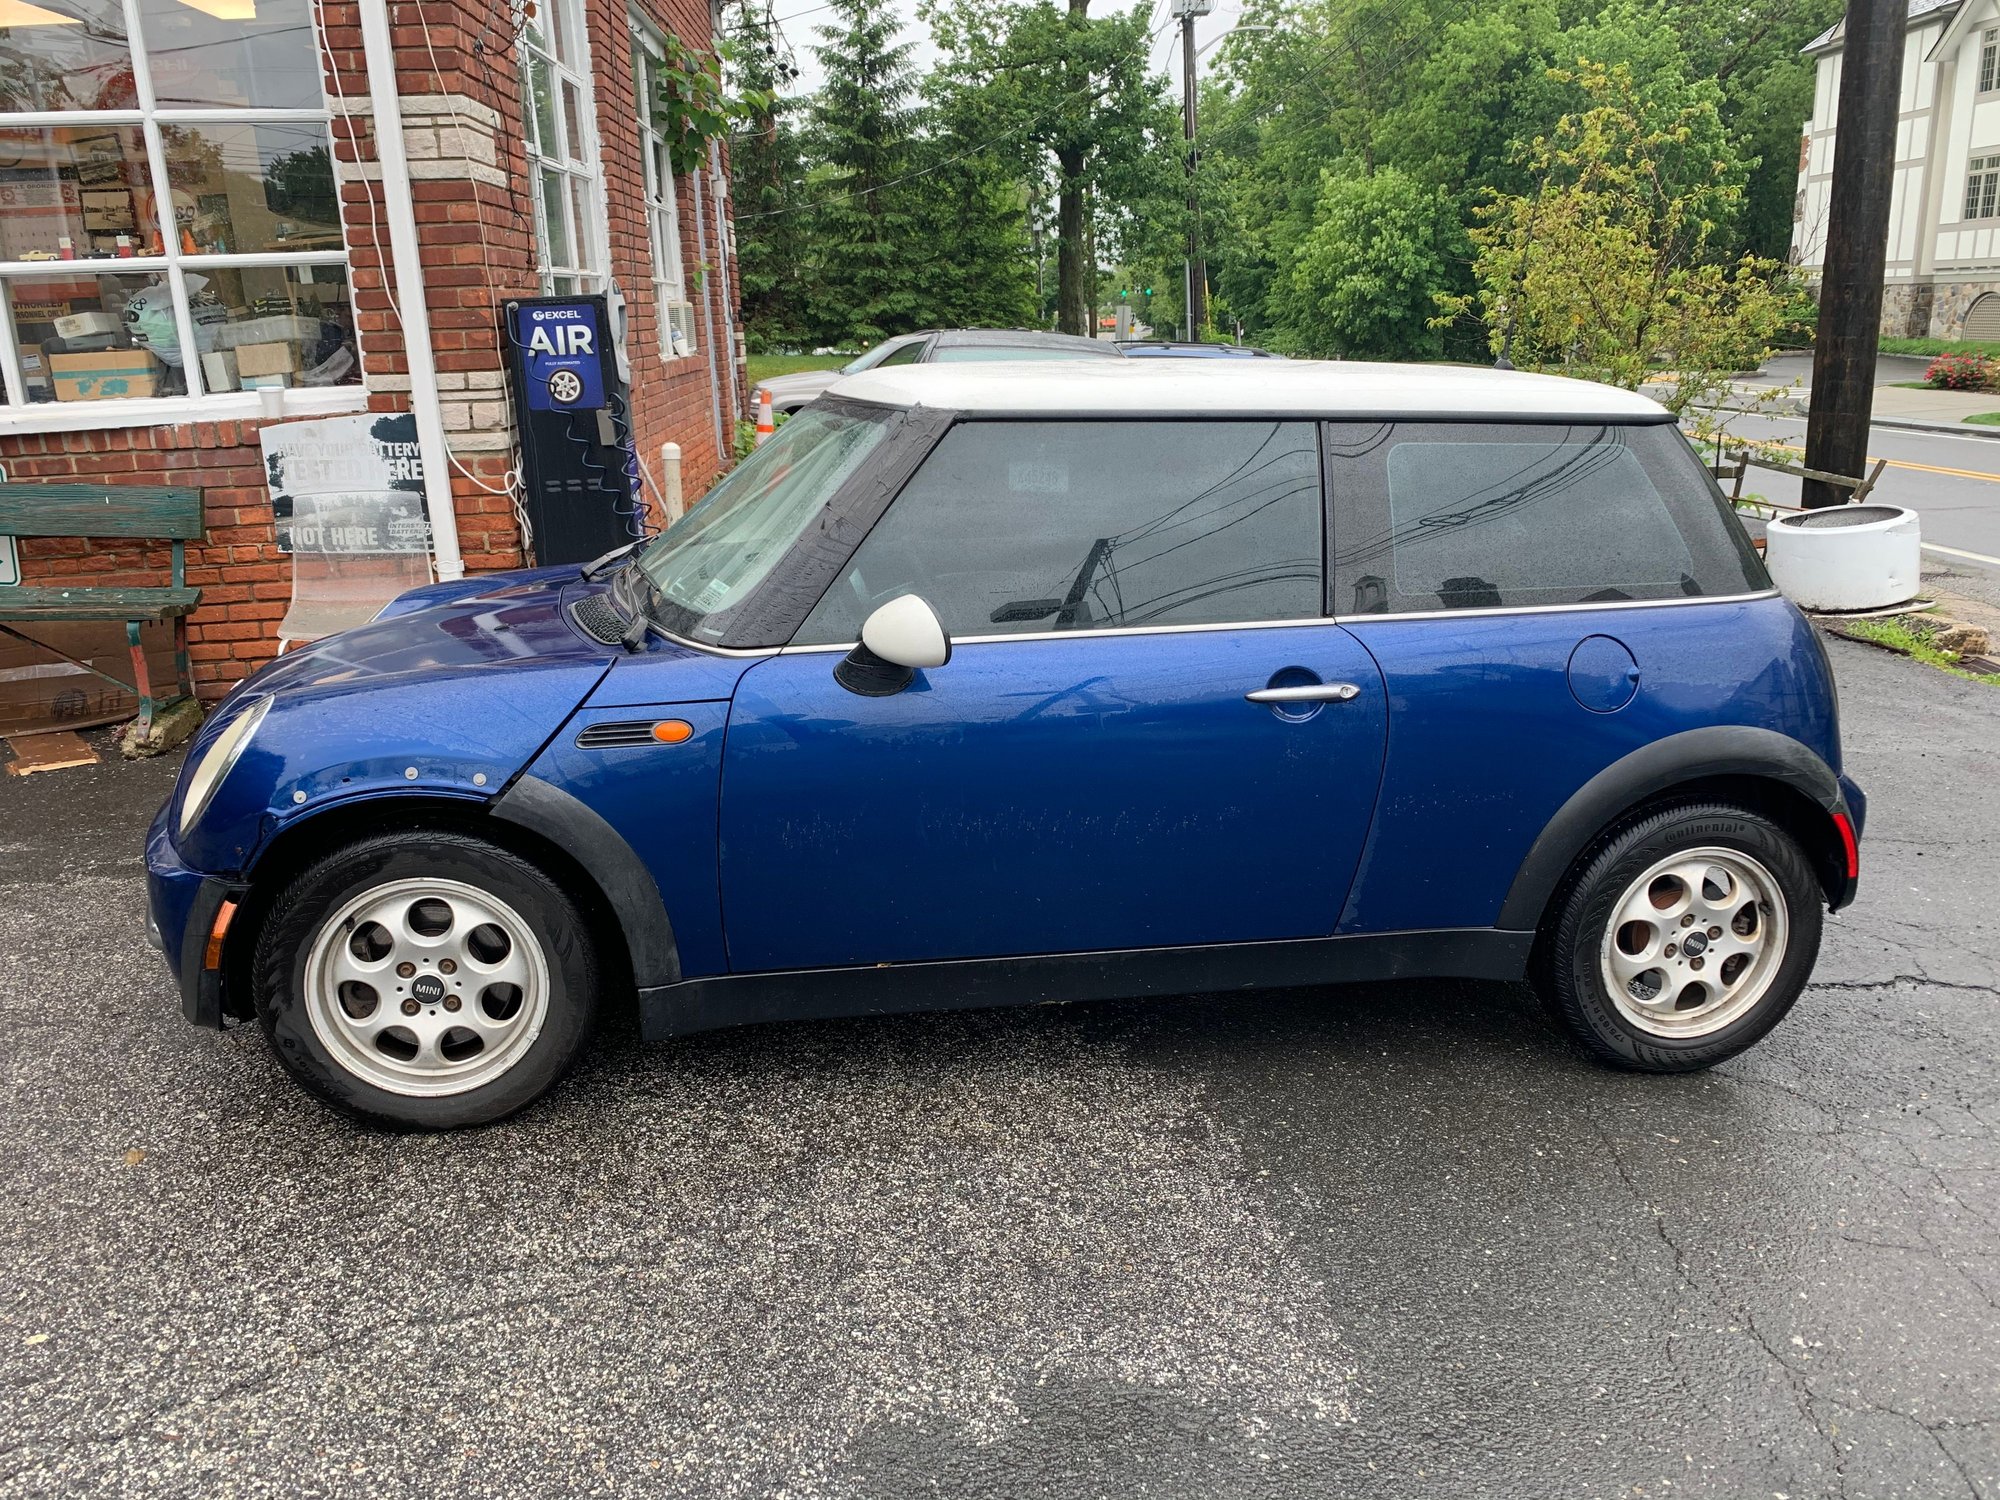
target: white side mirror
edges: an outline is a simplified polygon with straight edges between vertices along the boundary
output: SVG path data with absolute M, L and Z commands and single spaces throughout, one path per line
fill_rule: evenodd
M 860 643 L 835 667 L 835 679 L 844 687 L 863 696 L 892 696 L 909 686 L 917 669 L 941 667 L 951 659 L 951 642 L 932 608 L 920 597 L 908 593 L 877 608 L 863 624 Z
M 906 594 L 881 605 L 864 622 L 861 633 L 862 643 L 877 656 L 898 666 L 914 669 L 941 667 L 951 659 L 950 640 L 932 608 L 918 595 Z

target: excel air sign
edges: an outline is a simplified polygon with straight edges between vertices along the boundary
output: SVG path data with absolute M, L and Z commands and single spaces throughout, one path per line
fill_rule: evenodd
M 512 309 L 510 333 L 521 354 L 522 384 L 531 411 L 595 409 L 605 406 L 602 339 L 596 309 L 588 300 L 569 304 L 546 302 L 520 304 Z

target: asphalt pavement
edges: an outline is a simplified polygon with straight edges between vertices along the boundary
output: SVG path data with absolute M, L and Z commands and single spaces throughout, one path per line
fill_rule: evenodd
M 1813 989 L 1765 1044 L 1709 1075 L 1665 1080 L 1604 1071 L 1579 1058 L 1517 986 L 1430 983 L 752 1028 L 647 1048 L 615 1033 L 550 1100 L 512 1123 L 452 1137 L 380 1135 L 329 1117 L 286 1081 L 254 1032 L 209 1035 L 181 1024 L 162 964 L 141 938 L 140 832 L 176 768 L 166 761 L 0 779 L 0 1495 L 1257 1497 L 2000 1496 L 2000 953 L 1996 690 L 1836 640 L 1850 768 L 1873 793 L 1860 904 L 1833 920 Z

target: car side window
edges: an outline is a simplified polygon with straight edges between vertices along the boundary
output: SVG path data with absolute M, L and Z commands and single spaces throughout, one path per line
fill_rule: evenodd
M 919 338 L 912 340 L 883 358 L 876 367 L 880 368 L 917 362 L 926 347 L 926 340 Z
M 906 591 L 926 598 L 954 638 L 1088 629 L 1314 618 L 1323 612 L 1320 462 L 1313 423 L 1265 421 L 966 421 L 949 431 L 861 544 L 847 570 L 832 584 L 794 638 L 802 645 L 853 642 L 871 610 Z
M 1743 594 L 1770 586 L 1754 550 L 1698 459 L 1671 424 L 1409 423 L 1330 423 L 1327 429 L 1334 613 L 1401 613 Z

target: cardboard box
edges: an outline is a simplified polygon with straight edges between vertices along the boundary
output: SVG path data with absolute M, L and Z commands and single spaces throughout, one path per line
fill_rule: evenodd
M 45 650 L 38 650 L 10 637 L 0 636 L 0 734 L 17 735 L 119 722 L 138 713 L 137 695 L 120 689 Z M 13 627 L 37 641 L 46 642 L 120 679 L 130 680 L 131 664 L 123 625 L 113 622 L 66 622 Z M 142 639 L 155 692 L 166 698 L 175 694 L 171 625 L 143 625 Z
M 148 397 L 157 393 L 160 368 L 157 358 L 147 350 L 114 349 L 93 353 L 51 354 L 49 363 L 58 401 L 67 401 Z
M 65 339 L 77 339 L 97 334 L 113 333 L 119 328 L 121 320 L 113 314 L 99 310 L 76 313 L 56 318 L 54 324 L 57 335 Z
M 247 391 L 268 388 L 289 388 L 292 379 L 286 374 L 278 374 L 242 376 L 239 383 L 240 389 Z
M 217 350 L 202 354 L 202 366 L 205 388 L 210 391 L 223 391 L 238 389 L 239 369 L 235 354 L 230 351 Z
M 268 314 L 228 324 L 223 331 L 224 346 L 240 349 L 247 345 L 272 342 L 296 343 L 319 338 L 320 320 L 296 314 Z
M 37 344 L 23 344 L 18 346 L 19 361 L 25 387 L 30 391 L 47 391 L 49 384 L 49 370 L 41 347 Z
M 239 374 L 243 377 L 290 374 L 296 370 L 296 351 L 293 345 L 286 343 L 257 343 L 238 345 L 235 352 Z

